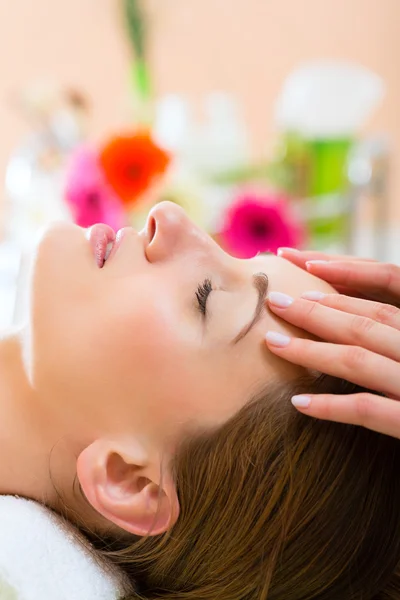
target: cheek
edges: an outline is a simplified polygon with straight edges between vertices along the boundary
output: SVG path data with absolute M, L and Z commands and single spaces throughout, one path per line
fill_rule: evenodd
M 101 308 L 103 325 L 95 334 L 94 344 L 107 349 L 108 371 L 125 382 L 130 382 L 142 393 L 151 388 L 157 390 L 163 387 L 171 387 L 183 358 L 184 341 L 182 334 L 186 328 L 185 323 L 180 321 L 176 303 L 173 298 L 165 296 L 161 299 L 141 285 L 139 289 L 122 292 L 118 295 L 110 294 Z
M 174 307 L 165 299 L 160 307 L 160 302 L 151 302 L 145 294 L 142 299 L 136 295 L 133 303 L 120 303 L 118 310 L 109 314 L 106 326 L 102 332 L 100 343 L 107 344 L 110 360 L 108 367 L 109 375 L 120 391 L 120 405 L 125 416 L 140 422 L 157 436 L 163 436 L 173 432 L 181 419 L 186 420 L 196 412 L 192 404 L 193 389 L 196 378 L 193 350 L 188 342 L 187 325 L 181 322 Z
M 158 310 L 148 302 L 138 307 L 135 302 L 127 306 L 121 305 L 115 313 L 108 312 L 107 323 L 103 331 L 102 336 L 108 347 L 111 355 L 113 355 L 120 365 L 130 369 L 161 370 L 168 352 L 173 353 L 177 343 L 177 332 L 174 328 L 171 320 L 168 316 L 167 312 Z

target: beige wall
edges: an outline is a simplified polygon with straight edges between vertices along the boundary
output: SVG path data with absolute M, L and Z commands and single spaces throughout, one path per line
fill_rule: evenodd
M 392 194 L 393 215 L 400 219 L 400 29 L 400 0 L 145 0 L 153 18 L 152 62 L 157 92 L 175 91 L 184 92 L 195 99 L 209 89 L 225 89 L 236 94 L 243 104 L 246 117 L 251 125 L 256 152 L 269 146 L 273 137 L 273 103 L 285 76 L 299 61 L 319 57 L 345 58 L 360 62 L 379 73 L 387 83 L 387 97 L 368 127 L 368 131 L 384 131 L 390 134 L 394 147 Z M 13 91 L 29 81 L 42 77 L 80 86 L 93 101 L 92 136 L 97 138 L 121 121 L 127 85 L 128 49 L 119 29 L 117 0 L 2 0 L 0 4 L 1 75 L 0 98 L 0 175 L 3 179 L 8 152 L 28 129 L 12 106 L 10 99 Z

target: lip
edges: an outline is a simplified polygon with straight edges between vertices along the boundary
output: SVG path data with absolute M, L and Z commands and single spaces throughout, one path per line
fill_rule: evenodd
M 125 227 L 119 230 L 118 231 L 115 237 L 115 241 L 112 248 L 109 256 L 107 259 L 106 263 L 108 264 L 108 263 L 113 257 L 117 251 L 121 244 L 123 240 L 131 229 L 132 228 L 126 227 Z
M 109 226 L 105 224 L 100 223 L 92 226 L 86 232 L 86 236 L 90 243 L 96 263 L 99 268 L 103 268 L 107 246 L 110 242 L 114 242 L 116 238 L 114 230 Z

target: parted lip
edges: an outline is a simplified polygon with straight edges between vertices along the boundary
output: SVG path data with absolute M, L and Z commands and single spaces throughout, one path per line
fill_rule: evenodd
M 108 225 L 99 223 L 94 225 L 87 230 L 86 235 L 90 243 L 95 260 L 98 267 L 102 268 L 104 264 L 108 243 L 114 243 L 116 239 L 116 235 L 113 229 Z
M 98 223 L 87 229 L 86 236 L 90 243 L 96 263 L 99 268 L 103 268 L 104 264 L 112 259 L 122 242 L 125 236 L 134 231 L 132 227 L 124 227 L 115 232 L 109 225 Z M 146 246 L 151 244 L 156 232 L 156 224 L 154 219 L 149 219 L 141 232 L 135 232 L 143 241 Z
M 117 251 L 122 242 L 123 238 L 127 235 L 128 232 L 133 231 L 133 228 L 129 227 L 125 227 L 120 229 L 117 233 L 107 260 L 107 262 L 111 260 Z

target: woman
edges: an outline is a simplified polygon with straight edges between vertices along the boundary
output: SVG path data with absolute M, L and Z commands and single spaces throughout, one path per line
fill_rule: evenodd
M 357 386 L 293 365 L 270 352 L 265 342 L 265 330 L 274 330 L 269 339 L 279 343 L 284 335 L 303 337 L 307 335 L 267 310 L 266 294 L 275 290 L 297 297 L 309 289 L 332 294 L 333 287 L 282 259 L 270 255 L 246 261 L 231 258 L 188 220 L 183 211 L 171 203 L 161 203 L 151 210 L 146 227 L 139 235 L 126 228 L 104 264 L 104 246 L 94 254 L 82 228 L 58 223 L 43 235 L 35 254 L 28 324 L 20 331 L 3 339 L 0 345 L 2 416 L 1 439 L 4 460 L 0 472 L 1 492 L 31 497 L 62 513 L 82 529 L 99 550 L 127 570 L 136 586 L 131 598 L 254 600 L 400 599 L 400 516 L 399 445 L 396 440 L 361 428 L 309 419 L 292 409 L 289 398 L 307 392 L 354 392 Z

